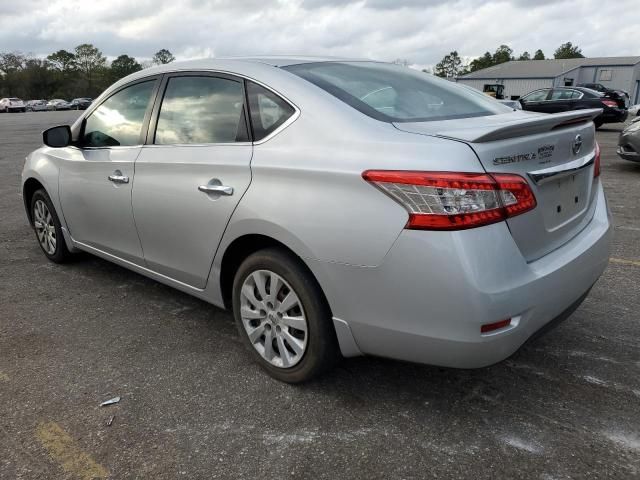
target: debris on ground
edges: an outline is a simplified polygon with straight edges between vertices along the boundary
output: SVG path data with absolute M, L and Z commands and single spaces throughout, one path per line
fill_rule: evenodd
M 120 401 L 120 397 L 118 396 L 113 398 L 112 398 L 101 403 L 100 406 L 102 407 L 110 405 L 119 403 Z

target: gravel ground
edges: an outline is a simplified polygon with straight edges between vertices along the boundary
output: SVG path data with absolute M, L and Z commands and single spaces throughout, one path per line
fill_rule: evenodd
M 640 478 L 640 287 L 640 166 L 616 158 L 615 145 L 621 125 L 605 127 L 597 135 L 603 151 L 602 176 L 614 215 L 615 231 L 612 262 L 580 309 L 556 330 L 527 346 L 508 361 L 483 370 L 463 371 L 366 358 L 347 360 L 333 373 L 309 384 L 293 387 L 270 379 L 248 360 L 229 313 L 88 254 L 68 266 L 54 265 L 45 259 L 26 220 L 19 191 L 23 157 L 41 143 L 40 131 L 49 125 L 72 122 L 78 112 L 0 114 L 0 478 L 236 478 L 281 477 L 312 478 L 539 478 Z M 98 403 L 117 395 L 122 399 L 117 405 L 100 408 Z

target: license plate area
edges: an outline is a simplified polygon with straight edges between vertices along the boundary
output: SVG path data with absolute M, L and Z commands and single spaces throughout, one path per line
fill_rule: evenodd
M 565 176 L 556 180 L 549 181 L 542 185 L 538 189 L 538 198 L 540 203 L 544 210 L 544 215 L 545 227 L 547 231 L 551 232 L 567 226 L 572 223 L 579 220 L 586 212 L 588 204 L 590 172 L 589 168 L 571 175 Z

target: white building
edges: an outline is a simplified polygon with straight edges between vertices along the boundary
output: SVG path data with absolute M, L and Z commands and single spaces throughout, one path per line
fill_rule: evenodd
M 606 87 L 625 91 L 630 95 L 631 104 L 640 104 L 640 56 L 633 57 L 613 57 L 515 61 L 511 61 L 473 72 L 458 78 L 457 81 L 482 91 L 485 84 L 503 84 L 505 98 L 517 98 L 539 88 L 559 86 L 575 86 L 586 83 L 600 83 Z

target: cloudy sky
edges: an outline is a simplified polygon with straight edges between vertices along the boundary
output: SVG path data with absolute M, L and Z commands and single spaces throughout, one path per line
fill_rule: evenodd
M 589 0 L 333 0 L 0 0 L 0 51 L 18 51 L 43 55 L 62 48 L 70 50 L 79 43 L 93 43 L 111 58 L 124 53 L 143 59 L 151 57 L 159 48 L 167 48 L 180 59 L 214 56 L 302 53 L 306 54 L 373 58 L 381 60 L 405 59 L 418 66 L 434 65 L 450 50 L 457 50 L 463 57 L 475 57 L 506 43 L 518 54 L 525 50 L 532 53 L 540 47 L 548 57 L 562 43 L 569 41 L 580 46 L 586 56 L 640 55 L 640 45 L 637 40 L 640 12 L 637 0 L 617 0 L 610 2 Z

